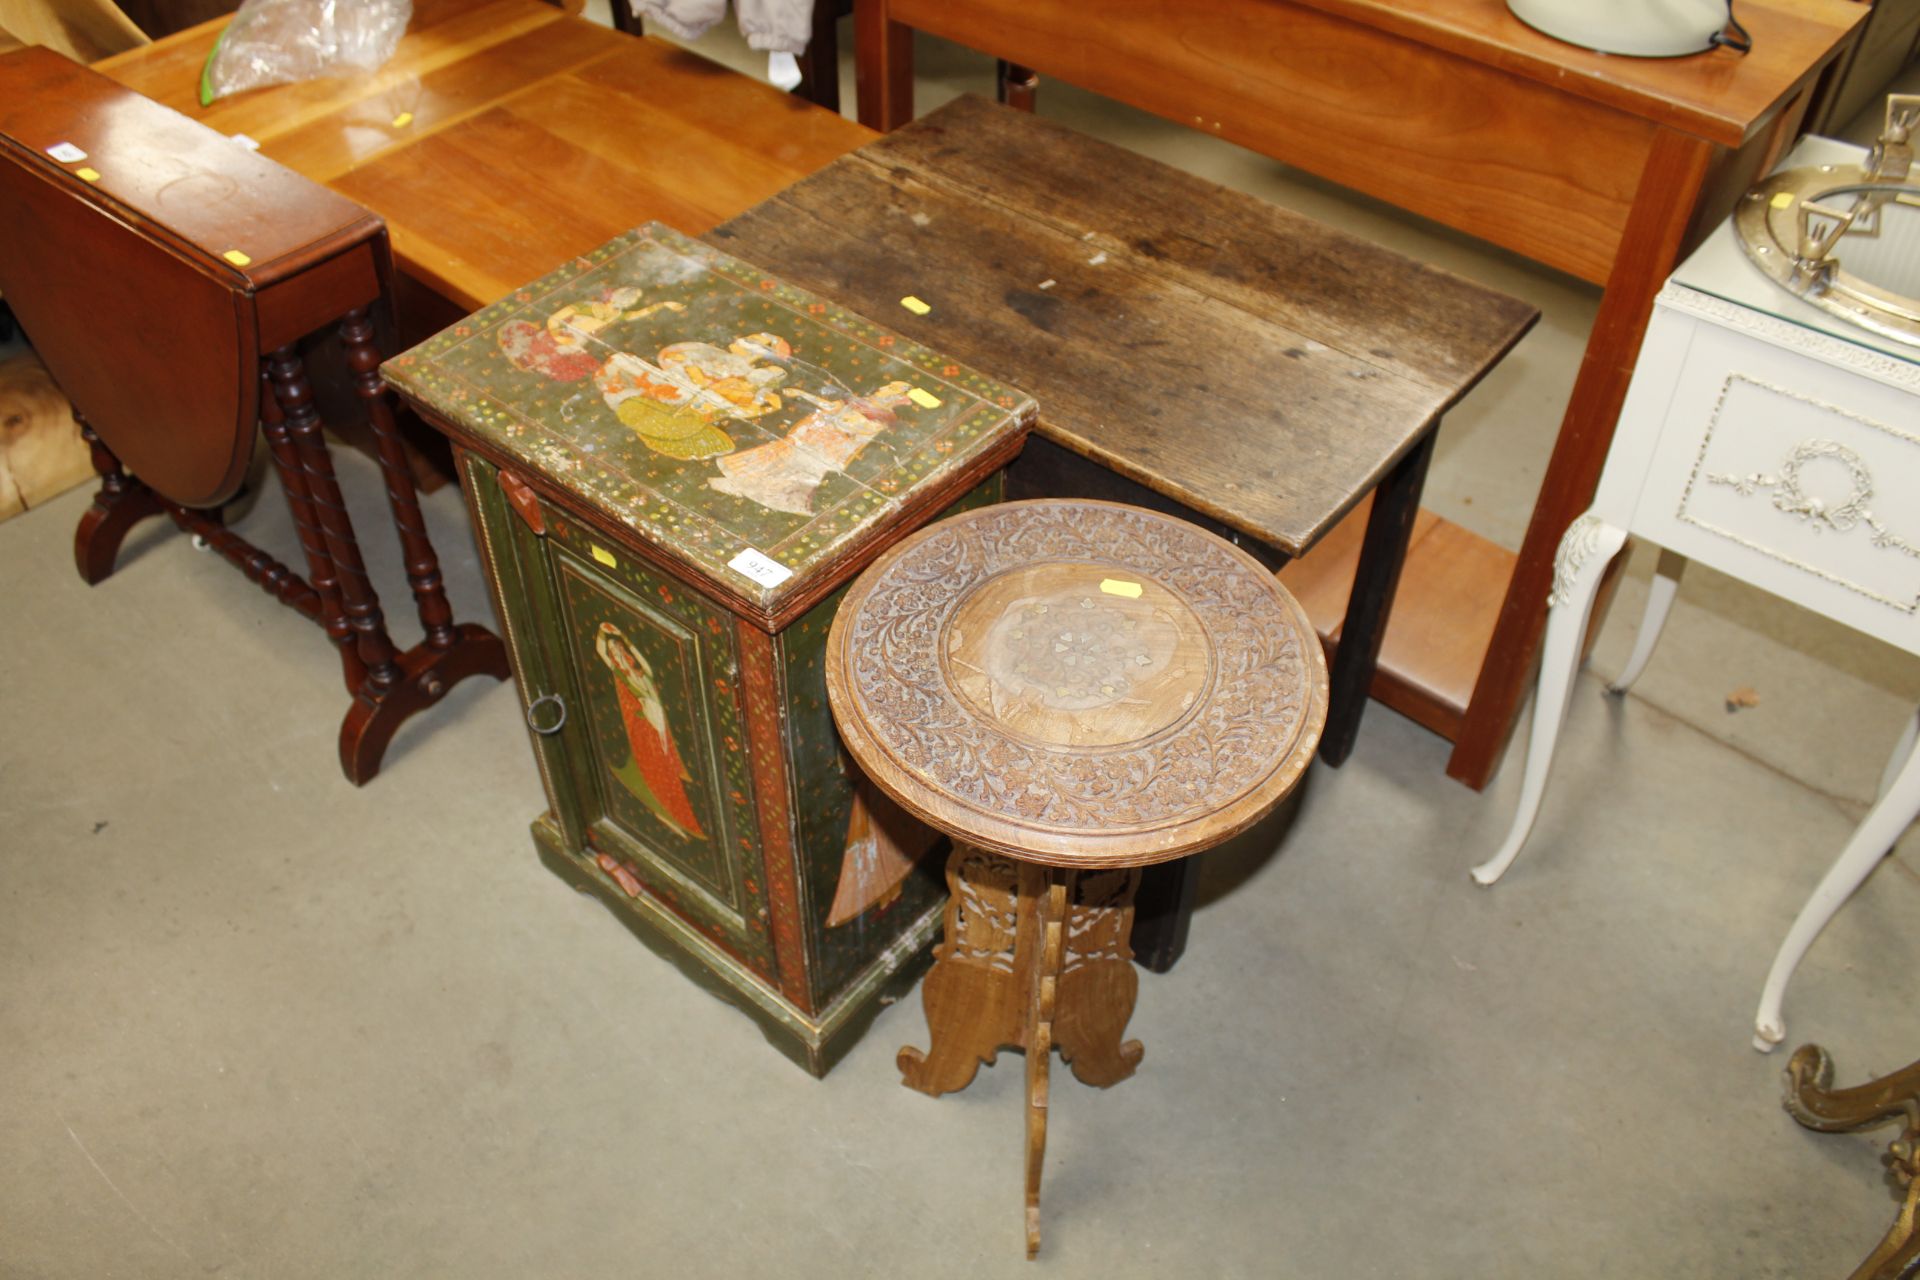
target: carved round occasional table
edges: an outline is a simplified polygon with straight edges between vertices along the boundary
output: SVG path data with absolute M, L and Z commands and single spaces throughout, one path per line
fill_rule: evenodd
M 1121 1040 L 1138 991 L 1128 942 L 1141 867 L 1205 850 L 1260 820 L 1292 789 L 1312 756 L 1326 716 L 1327 672 L 1319 644 L 1300 605 L 1249 555 L 1193 525 L 1142 509 L 1089 501 L 1031 501 L 980 508 L 929 527 L 895 545 L 857 580 L 837 614 L 828 643 L 827 677 L 831 706 L 849 752 L 874 781 L 908 810 L 953 837 L 944 938 L 922 991 L 932 1048 L 899 1053 L 905 1084 L 933 1095 L 964 1088 L 1004 1045 L 1025 1050 L 1027 1075 L 1026 1235 L 1030 1258 L 1039 1245 L 1038 1195 L 1046 1132 L 1050 1054 L 1056 1046 L 1081 1081 L 1106 1088 L 1130 1075 L 1144 1054 L 1139 1042 Z

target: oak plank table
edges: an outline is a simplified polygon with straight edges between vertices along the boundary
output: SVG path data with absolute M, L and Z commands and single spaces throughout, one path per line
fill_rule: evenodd
M 1754 39 L 1750 55 L 1723 49 L 1684 59 L 1635 59 L 1581 51 L 1527 28 L 1498 0 L 1216 0 L 1208 4 L 1114 0 L 1093 16 L 1071 0 L 857 0 L 859 117 L 875 129 L 892 130 L 913 118 L 912 31 L 923 30 L 1201 129 L 1604 286 L 1606 290 L 1518 559 L 1444 521 L 1425 521 L 1397 613 L 1410 642 L 1388 636 L 1380 697 L 1456 743 L 1448 773 L 1478 789 L 1496 767 L 1538 648 L 1555 549 L 1564 530 L 1591 500 L 1656 291 L 1676 265 L 1792 140 L 1821 76 L 1848 47 L 1869 6 L 1838 0 L 1744 0 L 1738 15 Z M 1341 593 L 1331 589 L 1316 620 L 1325 635 L 1337 625 Z M 1007 86 L 1015 99 L 1031 102 L 1031 81 Z
M 1258 821 L 1289 793 L 1310 762 L 1328 709 L 1326 663 L 1307 616 L 1258 560 L 1186 521 L 1110 502 L 1042 500 L 995 505 L 956 515 L 908 536 L 874 562 L 850 588 L 827 639 L 828 696 L 845 745 L 868 776 L 909 812 L 953 837 L 945 936 L 922 991 L 933 1047 L 900 1051 L 904 1084 L 935 1096 L 962 1088 L 1006 1045 L 1024 1050 L 1026 1063 L 1025 1233 L 1029 1258 L 1039 1250 L 1039 1197 L 1054 1047 L 1083 1082 L 1106 1088 L 1132 1075 L 1144 1048 L 1122 1038 L 1138 992 L 1127 943 L 1140 869 L 1209 848 Z
M 1303 556 L 1371 493 L 1357 590 L 1346 603 L 1321 757 L 1337 765 L 1352 747 L 1440 418 L 1536 321 L 1534 308 L 1266 203 L 1047 122 L 970 96 L 849 155 L 708 234 L 710 242 L 751 260 L 1026 390 L 1041 404 L 1035 436 L 1009 473 L 1009 496 L 1099 496 L 1175 512 L 1246 541 L 1275 563 Z M 1173 876 L 1150 879 L 1134 949 L 1151 968 L 1165 970 L 1181 952 L 1196 863 L 1188 859 Z
M 262 153 L 365 206 L 386 219 L 402 277 L 402 316 L 409 339 L 421 338 L 640 223 L 655 219 L 697 235 L 875 136 L 860 125 L 666 43 L 622 34 L 535 0 L 415 0 L 413 20 L 394 57 L 375 74 L 266 88 L 198 105 L 199 70 L 225 20 L 209 22 L 97 64 L 118 81 L 224 133 L 243 133 L 260 143 Z

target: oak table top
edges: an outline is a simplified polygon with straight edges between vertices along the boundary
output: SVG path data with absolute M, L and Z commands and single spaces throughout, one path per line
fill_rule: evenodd
M 839 116 L 664 42 L 624 35 L 533 0 L 415 0 L 413 20 L 394 57 L 373 76 L 329 79 L 246 92 L 201 108 L 196 97 L 200 67 L 226 20 L 207 23 L 97 64 L 118 81 L 221 132 L 254 138 L 263 154 L 379 213 L 388 223 L 400 269 L 466 311 L 480 307 L 640 223 L 655 219 L 696 235 L 875 136 Z
M 845 157 L 711 232 L 709 241 L 757 262 L 778 263 L 781 274 L 1028 390 L 1041 403 L 1040 435 L 1295 558 L 1314 545 L 1533 325 L 1535 308 L 1276 206 L 1036 118 L 968 96 Z

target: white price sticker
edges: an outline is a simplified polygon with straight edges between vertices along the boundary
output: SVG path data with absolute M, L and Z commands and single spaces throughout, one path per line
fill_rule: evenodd
M 58 161 L 64 163 L 77 163 L 86 159 L 88 155 L 85 151 L 71 143 L 63 141 L 46 149 L 48 155 Z
M 734 557 L 728 564 L 731 569 L 767 588 L 776 587 L 792 576 L 792 570 L 755 549 L 747 548 Z

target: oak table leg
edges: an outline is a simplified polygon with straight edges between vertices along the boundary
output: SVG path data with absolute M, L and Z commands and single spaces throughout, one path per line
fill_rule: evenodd
M 1329 714 L 1318 757 L 1330 766 L 1339 767 L 1351 752 L 1370 693 L 1391 605 L 1399 582 L 1437 435 L 1437 423 L 1391 469 L 1377 486 L 1330 675 Z
M 1858 1132 L 1897 1120 L 1904 1122 L 1900 1135 L 1889 1145 L 1892 1172 L 1905 1189 L 1897 1216 L 1883 1240 L 1851 1274 L 1850 1280 L 1908 1280 L 1920 1271 L 1920 1164 L 1920 1061 L 1878 1080 L 1848 1089 L 1832 1089 L 1832 1061 L 1824 1049 L 1811 1044 L 1798 1048 L 1786 1067 L 1787 1089 L 1783 1105 L 1802 1126 L 1827 1133 Z

